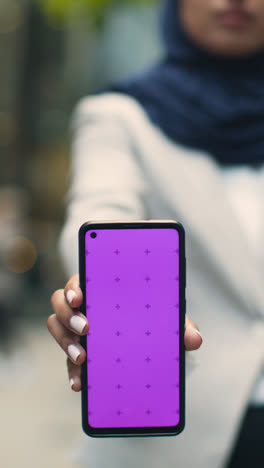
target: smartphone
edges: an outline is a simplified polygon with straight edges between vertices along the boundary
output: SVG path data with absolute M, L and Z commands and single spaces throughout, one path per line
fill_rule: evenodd
M 142 220 L 138 221 L 88 221 L 79 228 L 79 269 L 80 285 L 83 295 L 81 311 L 87 318 L 90 326 L 87 335 L 81 337 L 81 344 L 86 351 L 86 360 L 81 366 L 82 396 L 82 429 L 88 435 L 94 437 L 116 437 L 163 436 L 178 435 L 185 427 L 185 357 L 184 334 L 186 304 L 185 297 L 186 273 L 185 246 L 185 232 L 182 224 L 174 220 Z

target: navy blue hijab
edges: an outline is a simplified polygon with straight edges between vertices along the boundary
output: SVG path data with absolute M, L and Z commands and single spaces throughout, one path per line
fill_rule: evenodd
M 219 164 L 224 166 L 245 164 L 250 166 L 257 167 L 264 163 L 264 50 L 246 58 L 229 58 L 213 55 L 194 44 L 184 31 L 179 19 L 177 0 L 166 0 L 161 17 L 161 26 L 163 39 L 165 46 L 165 56 L 156 64 L 143 73 L 123 82 L 114 84 L 106 89 L 110 91 L 124 93 L 133 97 L 142 105 L 151 120 L 172 140 L 187 147 L 208 152 Z

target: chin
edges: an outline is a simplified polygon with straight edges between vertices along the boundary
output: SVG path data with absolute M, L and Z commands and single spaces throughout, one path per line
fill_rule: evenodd
M 252 55 L 262 49 L 264 49 L 264 45 L 260 46 L 253 45 L 251 44 L 247 44 L 243 41 L 230 40 L 228 41 L 224 41 L 207 44 L 207 48 L 210 52 L 220 56 L 233 57 L 244 57 Z

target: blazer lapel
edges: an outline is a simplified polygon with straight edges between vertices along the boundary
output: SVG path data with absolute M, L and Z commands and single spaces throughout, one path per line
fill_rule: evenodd
M 262 273 L 263 275 L 264 256 L 259 262 L 258 267 L 238 218 L 227 197 L 219 169 L 211 158 L 197 155 L 193 156 L 191 152 L 180 156 L 175 162 L 177 167 L 173 175 L 175 192 L 174 197 L 174 202 L 177 206 L 176 211 L 179 215 L 179 219 L 186 228 L 194 232 L 204 253 L 219 271 L 225 281 L 229 284 L 239 300 L 243 302 L 252 316 L 264 314 L 264 293 Z M 264 240 L 264 221 L 262 215 L 262 237 Z M 188 187 L 191 187 L 190 194 L 188 194 Z

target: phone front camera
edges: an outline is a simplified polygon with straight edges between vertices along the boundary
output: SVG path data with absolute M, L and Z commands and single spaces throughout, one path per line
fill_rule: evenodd
M 96 233 L 94 232 L 90 234 L 91 239 L 92 238 L 96 238 Z

